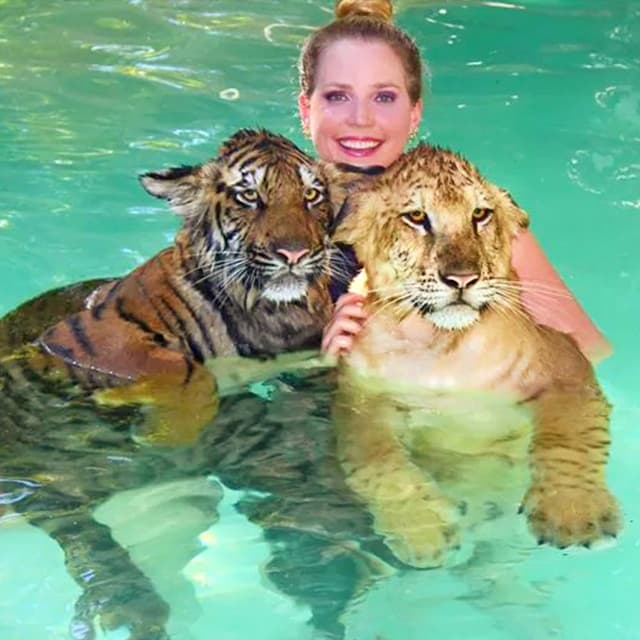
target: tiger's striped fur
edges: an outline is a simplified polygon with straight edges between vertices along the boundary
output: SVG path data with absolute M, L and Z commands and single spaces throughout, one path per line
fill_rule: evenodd
M 328 188 L 309 157 L 287 139 L 266 131 L 241 130 L 223 144 L 217 157 L 199 166 L 175 168 L 143 175 L 140 181 L 150 194 L 168 200 L 172 209 L 184 219 L 174 243 L 126 276 L 98 289 L 88 308 L 60 320 L 35 341 L 41 359 L 92 386 L 117 386 L 96 395 L 107 404 L 142 402 L 162 407 L 163 417 L 153 425 L 151 438 L 165 442 L 191 440 L 216 411 L 215 382 L 202 364 L 208 357 L 225 356 L 270 357 L 283 352 L 318 346 L 322 330 L 332 310 L 328 290 L 331 244 L 327 233 L 332 217 Z M 178 434 L 175 425 L 188 418 L 195 425 Z
M 104 628 L 127 627 L 131 638 L 167 638 L 168 605 L 106 525 L 93 518 L 93 510 L 118 491 L 217 473 L 258 492 L 300 495 L 300 502 L 308 507 L 311 485 L 322 487 L 329 429 L 317 429 L 319 420 L 300 412 L 300 407 L 325 415 L 323 397 L 309 391 L 293 408 L 295 420 L 282 421 L 279 413 L 267 419 L 273 405 L 246 391 L 225 399 L 214 429 L 200 430 L 217 411 L 216 382 L 224 386 L 227 374 L 236 382 L 238 357 L 228 369 L 226 355 L 257 356 L 260 367 L 280 368 L 283 358 L 298 361 L 299 352 L 271 358 L 280 352 L 319 346 L 321 332 L 331 310 L 328 288 L 330 254 L 334 250 L 326 235 L 332 219 L 328 196 L 338 201 L 343 188 L 332 184 L 331 193 L 310 159 L 287 140 L 264 131 L 243 131 L 226 141 L 216 158 L 198 167 L 186 167 L 144 175 L 142 184 L 154 195 L 165 198 L 185 220 L 174 244 L 122 279 L 78 283 L 29 301 L 0 321 L 0 489 L 5 498 L 0 514 L 19 512 L 61 545 L 67 569 L 81 589 L 73 617 L 74 637 L 92 637 L 97 620 Z M 137 446 L 130 436 L 140 430 L 150 441 L 178 445 L 198 438 L 197 446 L 173 451 Z M 105 406 L 149 402 L 149 411 L 126 407 L 97 406 L 76 380 L 89 387 Z M 207 497 L 203 517 L 215 517 L 215 500 Z M 345 500 L 337 470 L 330 482 Z M 334 504 L 324 494 L 317 499 L 325 506 Z M 301 451 L 299 443 L 319 442 Z M 17 347 L 33 341 L 26 353 Z M 335 526 L 335 515 L 325 516 Z

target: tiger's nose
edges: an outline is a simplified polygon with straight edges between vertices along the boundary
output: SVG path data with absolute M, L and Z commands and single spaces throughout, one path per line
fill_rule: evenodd
M 292 250 L 281 248 L 277 249 L 275 252 L 285 257 L 288 263 L 292 265 L 298 263 L 300 259 L 309 253 L 309 249 Z
M 480 277 L 479 273 L 439 273 L 438 275 L 443 283 L 452 288 L 457 289 L 463 289 L 471 287 L 474 284 L 479 281 Z

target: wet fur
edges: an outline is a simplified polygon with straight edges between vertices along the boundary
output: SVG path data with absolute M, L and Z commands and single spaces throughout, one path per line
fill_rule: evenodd
M 105 526 L 94 519 L 91 511 L 116 491 L 220 472 L 244 465 L 242 476 L 249 479 L 274 425 L 262 428 L 230 399 L 211 434 L 211 447 L 202 432 L 217 411 L 216 376 L 226 376 L 224 369 L 206 368 L 205 359 L 226 363 L 226 356 L 254 356 L 278 369 L 280 352 L 319 346 L 321 332 L 331 309 L 327 288 L 331 248 L 327 234 L 332 218 L 328 189 L 310 159 L 285 138 L 263 131 L 241 131 L 224 144 L 216 158 L 198 167 L 184 167 L 145 175 L 142 183 L 152 194 L 165 199 L 185 220 L 174 244 L 122 279 L 81 283 L 45 295 L 20 307 L 0 321 L 0 436 L 2 444 L 3 493 L 16 498 L 12 507 L 61 544 L 69 572 L 82 588 L 73 619 L 76 637 L 91 638 L 96 620 L 108 629 L 125 626 L 133 639 L 165 639 L 169 608 Z M 298 283 L 275 291 L 275 297 L 305 289 L 296 299 L 275 301 L 261 295 L 286 262 L 281 251 L 299 255 L 289 269 L 299 271 Z M 199 441 L 200 447 L 182 447 L 175 451 L 139 446 L 131 437 L 132 432 L 153 443 L 188 445 Z M 258 192 L 259 205 L 251 207 L 238 203 L 233 185 Z M 234 437 L 246 418 L 251 433 L 245 439 L 246 455 Z M 265 402 L 246 392 L 240 394 L 259 414 L 264 411 Z M 240 277 L 239 263 L 225 264 L 243 252 L 244 277 Z M 215 504 L 207 504 L 203 518 L 214 521 Z M 256 484 L 268 492 L 274 486 L 268 480 Z M 21 343 L 35 338 L 34 344 L 24 350 Z M 128 405 L 149 405 L 142 412 Z M 257 184 L 245 184 L 257 176 Z
M 205 359 L 223 356 L 272 357 L 279 353 L 317 346 L 331 308 L 328 286 L 331 249 L 328 232 L 332 217 L 328 189 L 309 158 L 285 138 L 265 131 L 241 130 L 225 143 L 217 157 L 197 167 L 181 167 L 143 175 L 141 181 L 148 193 L 168 200 L 173 210 L 184 219 L 174 243 L 123 278 L 101 287 L 90 299 L 88 308 L 63 318 L 34 341 L 40 355 L 38 366 L 55 368 L 93 387 L 118 387 L 95 395 L 101 403 L 114 405 L 140 402 L 151 405 L 146 438 L 167 444 L 191 441 L 216 412 L 215 380 L 203 366 Z M 187 416 L 181 408 L 186 405 L 192 408 Z
M 336 412 L 339 455 L 350 486 L 369 507 L 377 529 L 399 560 L 416 567 L 433 567 L 456 561 L 468 527 L 478 526 L 483 500 L 499 500 L 500 509 L 514 515 L 519 503 L 535 540 L 563 547 L 576 544 L 585 546 L 617 534 L 621 524 L 618 507 L 605 482 L 605 468 L 609 444 L 608 423 L 609 407 L 589 364 L 571 337 L 534 322 L 521 305 L 516 274 L 512 271 L 510 247 L 513 236 L 527 224 L 527 216 L 504 191 L 482 178 L 476 168 L 455 153 L 422 144 L 396 162 L 386 173 L 352 195 L 334 239 L 352 244 L 365 270 L 369 292 L 365 304 L 371 315 L 342 368 Z M 504 469 L 522 469 L 515 484 Z M 502 497 L 492 495 L 491 485 L 503 486 Z

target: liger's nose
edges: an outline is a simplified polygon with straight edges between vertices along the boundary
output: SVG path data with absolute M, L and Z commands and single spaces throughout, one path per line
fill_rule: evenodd
M 440 280 L 451 288 L 460 289 L 465 289 L 470 287 L 478 281 L 480 277 L 478 273 L 439 273 Z

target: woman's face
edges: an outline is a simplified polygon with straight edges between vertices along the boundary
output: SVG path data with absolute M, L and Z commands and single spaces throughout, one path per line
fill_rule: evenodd
M 324 50 L 319 60 L 315 88 L 310 97 L 299 95 L 299 107 L 303 125 L 309 132 L 318 155 L 325 161 L 346 163 L 359 166 L 381 165 L 386 167 L 400 155 L 410 135 L 418 126 L 422 111 L 421 100 L 412 106 L 408 93 L 406 78 L 401 61 L 394 51 L 384 42 L 347 39 L 337 41 Z

